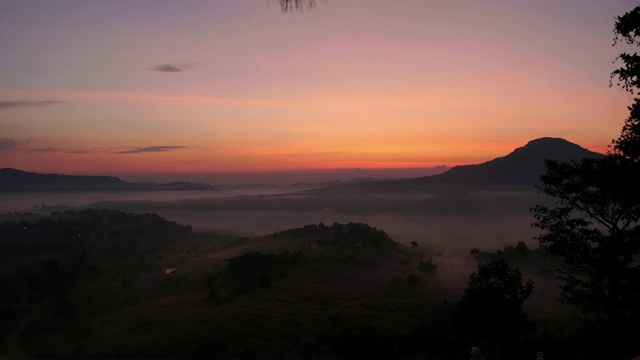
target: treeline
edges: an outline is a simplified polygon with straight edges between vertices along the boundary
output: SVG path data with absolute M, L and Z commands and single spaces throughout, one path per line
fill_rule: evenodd
M 275 233 L 278 235 L 288 237 L 298 237 L 315 238 L 318 245 L 323 246 L 364 246 L 374 248 L 393 248 L 398 244 L 383 231 L 362 223 L 352 223 L 344 224 L 334 223 L 329 226 L 321 223 L 317 225 L 313 224 L 305 226 L 301 228 L 290 229 Z
M 11 220 L 0 223 L 0 234 L 3 250 L 0 256 L 6 257 L 58 251 L 83 251 L 99 257 L 133 257 L 156 252 L 162 249 L 178 249 L 194 235 L 190 226 L 185 226 L 164 219 L 156 214 L 146 214 L 136 215 L 113 210 L 100 210 L 88 209 L 81 211 L 54 212 L 50 215 L 33 221 L 23 220 Z
M 479 250 L 475 247 L 469 251 L 470 258 L 479 263 L 487 263 L 503 259 L 512 266 L 516 266 L 522 270 L 534 270 L 538 275 L 549 278 L 554 277 L 554 271 L 560 264 L 560 258 L 550 254 L 542 249 L 538 248 L 530 248 L 524 241 L 519 241 L 515 246 L 508 245 L 501 249 L 490 251 Z
M 0 353 L 22 356 L 34 355 L 28 349 L 41 356 L 53 355 L 64 349 L 63 353 L 69 355 L 68 349 L 91 334 L 90 322 L 93 317 L 133 304 L 144 296 L 136 287 L 134 283 L 153 273 L 161 273 L 166 263 L 176 263 L 200 250 L 213 249 L 217 236 L 194 233 L 191 228 L 165 219 L 155 214 L 131 214 L 113 210 L 56 211 L 49 216 L 23 215 L 13 213 L 5 216 L 11 219 L 0 222 L 0 333 Z M 54 339 L 58 344 L 54 345 L 46 339 Z

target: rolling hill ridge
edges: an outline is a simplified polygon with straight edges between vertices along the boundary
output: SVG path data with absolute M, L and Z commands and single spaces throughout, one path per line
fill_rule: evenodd
M 117 177 L 109 176 L 87 176 L 33 173 L 11 168 L 0 169 L 0 192 L 29 191 L 193 191 L 197 190 L 202 191 L 212 191 L 218 189 L 208 184 L 199 184 L 184 182 L 160 183 L 133 183 L 127 182 Z

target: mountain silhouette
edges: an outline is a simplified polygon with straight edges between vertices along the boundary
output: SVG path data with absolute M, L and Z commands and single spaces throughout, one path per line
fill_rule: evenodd
M 139 191 L 187 191 L 198 190 L 205 191 L 218 190 L 214 187 L 207 184 L 198 184 L 183 182 L 175 182 L 163 184 L 153 183 L 133 183 L 127 182 L 119 178 L 111 176 L 86 176 L 34 173 L 11 168 L 0 169 L 0 192 L 23 191 L 130 191 L 134 190 Z
M 545 159 L 567 162 L 584 158 L 601 157 L 605 155 L 593 152 L 561 138 L 544 137 L 530 141 L 524 146 L 516 149 L 507 155 L 480 164 L 456 166 L 441 174 L 415 178 L 359 183 L 349 183 L 333 185 L 321 189 L 301 191 L 300 193 L 317 194 L 335 194 L 420 191 L 430 187 L 443 185 L 478 186 L 527 186 L 531 187 L 539 182 L 539 178 L 546 170 Z
M 384 180 L 366 179 L 366 181 L 354 181 L 331 185 L 321 189 L 301 191 L 311 193 L 336 193 L 352 191 L 372 191 L 385 190 L 398 191 L 419 189 L 431 184 L 472 185 L 509 185 L 532 186 L 539 182 L 539 177 L 547 170 L 543 160 L 568 161 L 605 156 L 581 147 L 564 139 L 546 137 L 533 140 L 507 155 L 480 164 L 456 166 L 441 174 L 417 178 L 394 180 Z M 17 191 L 117 191 L 137 190 L 141 191 L 152 190 L 161 191 L 182 190 L 186 191 L 195 190 L 218 190 L 212 185 L 178 182 L 164 184 L 150 183 L 130 183 L 113 176 L 84 176 L 34 173 L 8 168 L 0 169 L 0 192 Z
M 585 158 L 600 157 L 604 154 L 593 152 L 561 138 L 544 137 L 530 141 L 524 146 L 516 149 L 509 154 L 480 164 L 457 166 L 441 174 L 416 179 L 412 181 L 428 183 L 480 184 L 534 185 L 538 183 L 540 177 L 546 170 L 545 159 L 561 162 L 568 162 Z

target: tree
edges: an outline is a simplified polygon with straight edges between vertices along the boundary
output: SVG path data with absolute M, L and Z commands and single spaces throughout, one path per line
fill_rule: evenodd
M 282 12 L 290 12 L 294 10 L 298 11 L 302 11 L 311 9 L 315 7 L 315 0 L 279 0 Z
M 559 163 L 547 161 L 547 172 L 541 177 L 542 183 L 538 188 L 544 194 L 556 199 L 554 207 L 540 206 L 532 208 L 536 221 L 533 225 L 544 231 L 537 238 L 542 249 L 563 258 L 557 277 L 563 281 L 561 299 L 564 305 L 572 305 L 584 314 L 606 322 L 617 328 L 621 319 L 636 312 L 640 298 L 640 267 L 634 260 L 640 252 L 639 230 L 638 221 L 640 217 L 639 187 L 632 179 L 640 180 L 639 166 L 629 166 L 629 161 L 619 156 L 611 155 L 603 158 L 584 159 L 574 163 Z
M 544 231 L 537 238 L 542 248 L 561 257 L 563 263 L 557 271 L 559 279 L 563 280 L 561 299 L 564 305 L 574 306 L 585 315 L 596 319 L 609 328 L 617 332 L 625 321 L 639 314 L 640 294 L 640 266 L 637 262 L 640 251 L 640 99 L 636 98 L 618 139 L 613 140 L 613 151 L 601 158 L 592 158 L 570 163 L 560 163 L 546 160 L 547 172 L 541 178 L 540 192 L 556 200 L 553 206 L 536 206 L 531 209 L 536 220 L 532 225 Z M 618 78 L 620 86 L 632 94 L 637 93 L 640 88 L 640 55 L 623 53 L 617 58 L 623 61 L 623 66 L 612 73 L 611 79 Z M 617 19 L 614 31 L 616 35 L 614 43 L 621 40 L 633 45 L 640 45 L 640 6 Z
M 423 256 L 420 256 L 420 262 L 417 266 L 417 269 L 421 272 L 427 274 L 435 274 L 437 271 L 438 265 L 433 262 L 433 258 L 430 255 L 428 261 L 425 262 Z
M 630 115 L 626 120 L 619 138 L 613 140 L 614 150 L 617 154 L 621 155 L 635 162 L 640 161 L 640 99 L 636 97 L 633 104 L 629 107 Z M 632 95 L 637 94 L 640 87 L 640 55 L 637 53 L 631 54 L 624 52 L 616 59 L 622 61 L 623 65 L 612 72 L 610 86 L 615 78 L 619 79 L 617 84 Z M 614 45 L 621 41 L 629 45 L 640 46 L 640 5 L 631 11 L 617 18 L 614 30 Z
M 456 333 L 463 338 L 467 339 L 472 344 L 495 349 L 495 357 L 513 354 L 517 349 L 521 336 L 533 332 L 535 328 L 522 308 L 523 303 L 533 292 L 533 283 L 529 280 L 523 285 L 520 271 L 510 267 L 504 259 L 499 259 L 485 264 L 479 263 L 478 270 L 470 275 L 468 285 L 460 302 L 453 306 L 453 322 Z

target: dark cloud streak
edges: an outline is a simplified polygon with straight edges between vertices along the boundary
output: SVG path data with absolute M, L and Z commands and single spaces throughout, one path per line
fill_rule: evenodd
M 29 140 L 17 140 L 6 138 L 0 138 L 0 151 L 8 151 L 22 144 L 26 144 L 29 143 Z
M 186 70 L 183 66 L 180 66 L 172 64 L 163 64 L 152 68 L 150 69 L 158 72 L 169 73 L 182 72 Z
M 11 149 L 15 147 L 19 144 L 17 141 L 10 139 L 4 138 L 0 138 L 0 151 L 6 151 Z
M 60 150 L 60 149 L 49 147 L 45 147 L 47 148 L 38 148 L 30 149 L 29 152 L 59 152 Z
M 114 152 L 114 154 L 134 154 L 145 153 L 162 152 L 166 152 L 181 149 L 188 148 L 185 146 L 154 146 L 152 147 L 146 147 L 133 149 L 129 150 Z
M 0 109 L 8 109 L 13 108 L 30 107 L 47 106 L 56 105 L 62 103 L 62 101 L 54 100 L 45 100 L 43 101 L 0 101 Z
M 163 64 L 150 68 L 150 70 L 163 73 L 173 73 L 182 72 L 186 71 L 191 70 L 199 65 L 196 63 L 174 64 L 166 63 L 168 64 Z

